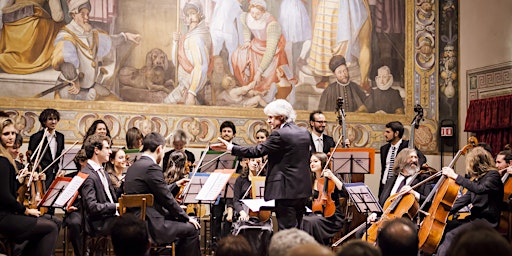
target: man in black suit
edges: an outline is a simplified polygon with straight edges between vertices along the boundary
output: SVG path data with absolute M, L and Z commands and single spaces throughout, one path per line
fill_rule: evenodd
M 327 122 L 325 116 L 322 111 L 318 110 L 310 113 L 309 120 L 310 124 L 311 132 L 312 145 L 314 146 L 316 152 L 320 152 L 329 153 L 331 148 L 335 148 L 335 143 L 332 137 L 325 134 L 324 133 Z
M 34 134 L 30 137 L 27 155 L 29 159 L 32 157 L 32 153 L 35 152 L 34 161 L 38 154 L 39 154 L 41 158 L 40 165 L 43 170 L 47 168 L 54 160 L 60 156 L 64 148 L 64 135 L 56 130 L 56 126 L 60 120 L 60 115 L 57 110 L 48 108 L 42 111 L 39 117 L 39 120 L 43 129 Z M 45 173 L 46 177 L 46 188 L 48 188 L 54 180 L 55 176 L 59 169 L 59 164 L 58 161 L 51 165 Z M 42 141 L 42 144 L 38 153 L 36 150 Z
M 149 193 L 154 195 L 155 202 L 153 207 L 148 207 L 146 215 L 148 222 L 148 227 L 151 237 L 154 242 L 159 244 L 170 243 L 178 239 L 176 255 L 200 255 L 199 231 L 200 225 L 195 219 L 189 217 L 176 201 L 172 192 L 178 192 L 183 179 L 169 186 L 165 183 L 162 169 L 159 165 L 164 155 L 165 141 L 164 137 L 157 133 L 153 132 L 144 137 L 143 144 L 142 155 L 134 164 L 129 167 L 125 179 L 125 194 L 144 194 Z M 135 214 L 140 215 L 139 209 Z
M 408 148 L 409 141 L 402 139 L 404 132 L 404 128 L 401 122 L 397 121 L 386 123 L 385 128 L 384 136 L 387 143 L 380 148 L 381 168 L 381 174 L 379 186 L 379 198 L 382 193 L 382 191 L 387 180 L 393 176 L 392 172 L 394 160 L 396 156 L 399 152 L 405 148 Z M 421 151 L 417 150 L 416 149 L 419 160 L 419 167 L 426 163 L 426 158 Z
M 238 146 L 219 138 L 220 143 L 211 147 L 221 150 L 231 151 L 234 156 L 254 158 L 268 155 L 268 170 L 265 183 L 264 200 L 270 200 L 275 199 L 275 211 L 278 223 L 279 230 L 294 228 L 300 228 L 307 198 L 311 196 L 311 183 L 309 167 L 309 159 L 312 151 L 311 146 L 311 138 L 309 133 L 306 129 L 296 126 L 294 122 L 296 115 L 290 103 L 284 100 L 280 99 L 270 103 L 265 107 L 264 112 L 268 117 L 267 121 L 271 127 L 272 132 L 266 141 L 255 146 L 249 147 Z
M 104 235 L 110 235 L 111 226 L 117 214 L 118 205 L 115 190 L 102 165 L 109 160 L 109 157 L 112 152 L 110 148 L 111 139 L 105 135 L 95 134 L 88 137 L 84 143 L 84 147 L 87 158 L 87 166 L 82 169 L 82 172 L 89 175 L 84 182 L 80 191 L 87 223 L 85 229 L 95 234 Z

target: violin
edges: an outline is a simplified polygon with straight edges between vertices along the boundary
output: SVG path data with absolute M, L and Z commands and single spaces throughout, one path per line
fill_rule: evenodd
M 448 217 L 451 209 L 457 197 L 460 185 L 456 184 L 455 180 L 442 176 L 437 183 L 421 207 L 422 210 L 435 193 L 435 196 L 429 210 L 418 231 L 419 245 L 422 251 L 428 254 L 433 254 L 436 250 L 442 238 Z M 474 147 L 479 143 L 475 137 L 470 137 L 468 140 L 468 144 L 458 151 L 456 155 L 449 164 L 449 168 L 453 168 L 457 160 L 461 155 L 465 155 L 469 149 Z M 442 172 L 438 172 L 430 177 L 441 176 Z
M 317 198 L 313 200 L 312 207 L 312 212 L 321 212 L 323 216 L 327 218 L 333 216 L 336 210 L 336 206 L 331 196 L 335 189 L 335 182 L 326 177 L 317 180 L 317 187 L 319 194 Z

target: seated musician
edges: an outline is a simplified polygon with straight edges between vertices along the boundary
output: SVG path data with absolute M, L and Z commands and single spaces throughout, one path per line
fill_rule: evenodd
M 454 213 L 463 207 L 472 204 L 471 210 L 471 214 L 463 220 L 457 219 L 447 222 L 444 234 L 444 238 L 439 247 L 436 255 L 444 256 L 456 237 L 460 234 L 471 229 L 475 226 L 480 225 L 488 226 L 494 228 L 498 225 L 500 218 L 500 207 L 503 197 L 503 184 L 501 180 L 500 175 L 496 169 L 494 161 L 490 153 L 486 151 L 481 147 L 476 147 L 466 155 L 466 173 L 470 175 L 469 179 L 457 174 L 454 170 L 448 167 L 443 167 L 442 171 L 444 175 L 455 180 L 456 183 L 467 189 L 467 192 L 456 200 L 450 212 Z
M 87 226 L 84 228 L 96 235 L 109 235 L 114 220 L 117 213 L 118 206 L 116 194 L 113 186 L 107 174 L 102 165 L 108 161 L 111 153 L 110 145 L 111 141 L 106 135 L 98 134 L 92 134 L 85 140 L 84 147 L 87 158 L 87 166 L 81 170 L 82 172 L 89 175 L 83 184 L 80 190 L 80 194 L 82 199 Z
M 235 210 L 235 219 L 238 219 L 240 221 L 248 221 L 250 217 L 248 207 L 243 204 L 242 199 L 248 199 L 252 198 L 251 193 L 252 189 L 250 189 L 252 180 L 252 177 L 256 176 L 258 172 L 262 166 L 262 158 L 244 158 L 241 163 L 242 167 L 242 171 L 239 177 L 235 180 L 233 199 L 233 207 Z M 247 190 L 249 192 L 246 194 Z
M 200 255 L 199 231 L 200 225 L 194 218 L 189 217 L 176 201 L 164 180 L 163 170 L 159 165 L 164 155 L 165 140 L 163 136 L 157 133 L 153 132 L 146 135 L 143 140 L 142 156 L 132 165 L 128 169 L 125 179 L 125 194 L 153 194 L 155 202 L 153 207 L 147 207 L 146 217 L 148 224 L 149 233 L 153 242 L 160 244 L 171 243 L 178 239 L 176 251 L 176 255 Z M 140 208 L 133 213 L 140 214 Z
M 394 175 L 386 183 L 379 198 L 379 205 L 384 206 L 387 199 L 397 193 L 412 193 L 417 201 L 421 205 L 432 189 L 433 185 L 432 181 L 423 184 L 413 190 L 410 188 L 413 186 L 429 177 L 429 175 L 418 173 L 420 171 L 420 167 L 418 164 L 418 158 L 417 151 L 414 149 L 405 148 L 397 154 L 393 168 Z M 377 213 L 373 213 L 368 217 L 368 221 L 373 222 L 377 220 Z M 362 237 L 363 233 L 359 231 L 355 236 Z
M 175 152 L 183 152 L 186 154 L 186 158 L 190 165 L 195 163 L 195 157 L 193 153 L 188 150 L 184 149 L 188 141 L 188 137 L 186 133 L 182 130 L 177 130 L 173 132 L 172 141 L 173 149 L 165 153 L 163 160 L 163 170 L 165 171 L 168 169 L 169 165 L 168 166 L 170 155 Z
M 29 209 L 16 200 L 16 193 L 18 187 L 16 177 L 18 171 L 16 167 L 13 159 L 9 152 L 9 148 L 13 147 L 17 131 L 12 120 L 4 117 L 0 118 L 0 210 L 0 234 L 12 239 L 19 241 L 27 240 L 28 242 L 23 252 L 24 255 L 39 255 L 48 256 L 53 255 L 58 234 L 58 228 L 56 223 L 45 218 L 40 217 L 41 213 L 36 209 Z
M 314 177 L 313 186 L 313 201 L 318 198 L 320 193 L 318 185 L 319 181 L 326 178 L 334 182 L 335 187 L 334 192 L 330 195 L 335 204 L 335 211 L 333 215 L 326 218 L 324 212 L 314 212 L 310 215 L 304 216 L 302 224 L 302 229 L 307 232 L 315 238 L 315 240 L 322 244 L 326 245 L 330 244 L 330 240 L 334 235 L 337 232 L 343 228 L 344 218 L 343 210 L 339 204 L 339 200 L 343 185 L 343 184 L 329 169 L 323 170 L 327 163 L 328 156 L 322 152 L 317 152 L 312 154 L 310 161 L 310 165 L 311 171 Z M 312 204 L 314 202 L 309 202 L 310 209 L 313 209 Z
M 509 149 L 505 149 L 507 150 L 500 151 L 496 157 L 496 167 L 499 171 L 501 176 L 503 176 L 507 173 L 512 174 L 512 151 Z

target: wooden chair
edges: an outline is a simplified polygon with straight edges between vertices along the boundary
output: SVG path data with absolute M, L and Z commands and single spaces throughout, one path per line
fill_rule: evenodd
M 124 194 L 118 199 L 119 207 L 119 213 L 121 217 L 126 213 L 127 208 L 140 208 L 141 212 L 139 217 L 143 220 L 145 220 L 146 214 L 146 207 L 152 207 L 154 203 L 154 198 L 152 194 Z M 173 256 L 175 255 L 175 243 L 162 245 L 151 244 L 150 255 L 158 255 L 165 254 L 165 251 L 169 251 L 169 254 Z

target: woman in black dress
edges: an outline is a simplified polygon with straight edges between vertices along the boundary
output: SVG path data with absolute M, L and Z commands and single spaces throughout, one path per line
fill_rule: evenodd
M 1 118 L 0 121 L 1 138 L 0 149 L 0 233 L 16 241 L 21 241 L 28 240 L 28 243 L 23 252 L 23 255 L 39 255 L 48 256 L 53 254 L 55 247 L 58 234 L 58 228 L 55 222 L 44 218 L 40 218 L 40 212 L 36 209 L 30 209 L 25 207 L 16 200 L 17 184 L 16 176 L 18 171 L 10 154 L 8 148 L 13 146 L 17 132 L 11 119 Z
M 311 235 L 320 243 L 326 245 L 330 245 L 330 240 L 335 234 L 337 232 L 342 229 L 344 221 L 344 216 L 343 211 L 339 203 L 339 199 L 343 185 L 343 184 L 329 169 L 323 170 L 327 163 L 327 155 L 322 152 L 317 152 L 312 154 L 310 161 L 310 167 L 314 177 L 313 186 L 313 199 L 308 203 L 308 207 L 312 210 L 312 203 L 319 195 L 318 184 L 319 180 L 326 178 L 334 182 L 335 186 L 334 191 L 331 195 L 331 197 L 334 202 L 336 207 L 333 215 L 329 217 L 324 217 L 323 213 L 319 212 L 314 212 L 310 215 L 304 216 L 302 224 L 302 229 Z

